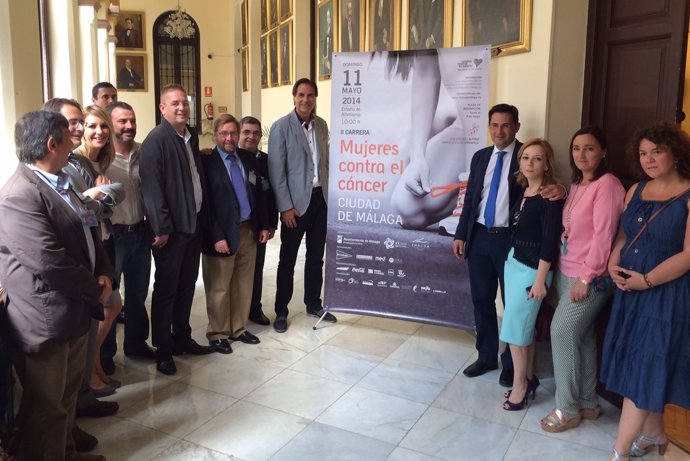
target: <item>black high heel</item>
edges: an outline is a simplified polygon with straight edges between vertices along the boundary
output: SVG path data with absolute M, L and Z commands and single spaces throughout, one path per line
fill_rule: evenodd
M 503 409 L 507 411 L 516 411 L 523 410 L 529 403 L 529 389 L 525 394 L 523 400 L 518 403 L 512 403 L 507 398 L 503 404 Z
M 538 377 L 534 374 L 532 378 L 527 380 L 528 385 L 527 386 L 527 394 L 532 393 L 532 400 L 534 400 L 536 395 L 536 389 L 540 386 L 540 382 Z M 513 389 L 509 390 L 504 393 L 504 397 L 507 399 L 510 397 L 512 390 Z

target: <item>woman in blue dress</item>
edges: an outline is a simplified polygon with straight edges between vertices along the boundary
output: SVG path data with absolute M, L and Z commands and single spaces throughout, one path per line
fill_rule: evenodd
M 663 427 L 662 417 L 665 404 L 669 403 L 690 409 L 690 254 L 690 138 L 673 123 L 658 122 L 636 134 L 631 142 L 631 153 L 637 157 L 645 178 L 629 190 L 626 196 L 626 206 L 608 264 L 609 272 L 617 287 L 604 345 L 601 377 L 607 388 L 624 396 L 618 434 L 610 460 L 619 461 L 642 455 L 655 448 L 663 455 L 668 442 Z
M 511 211 L 511 248 L 505 263 L 505 292 L 506 308 L 501 328 L 500 339 L 509 344 L 514 366 L 513 388 L 503 396 L 507 397 L 502 408 L 509 411 L 523 410 L 529 402 L 530 393 L 533 398 L 539 381 L 533 374 L 535 324 L 540 305 L 547 292 L 552 279 L 552 269 L 558 257 L 563 200 L 552 201 L 542 197 L 540 193 L 545 186 L 555 183 L 553 149 L 546 140 L 534 139 L 525 143 L 518 153 L 519 169 L 515 180 L 525 188 L 522 197 Z

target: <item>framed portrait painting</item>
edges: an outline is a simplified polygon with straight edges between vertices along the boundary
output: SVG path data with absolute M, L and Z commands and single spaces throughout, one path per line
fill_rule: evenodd
M 408 37 L 408 49 L 430 49 L 448 47 L 452 46 L 452 34 L 453 0 L 409 0 L 408 21 L 407 33 Z
M 267 32 L 269 24 L 268 9 L 268 0 L 260 0 L 261 32 L 263 33 Z
M 144 12 L 138 11 L 120 11 L 115 28 L 115 34 L 117 38 L 116 49 L 141 50 L 145 50 L 145 39 L 144 35 L 145 27 L 145 16 Z
M 462 46 L 492 44 L 492 56 L 499 56 L 529 51 L 531 44 L 531 34 L 532 0 L 463 0 L 463 25 Z
M 286 19 L 292 15 L 293 9 L 292 4 L 293 0 L 280 0 L 280 13 L 279 18 L 281 21 Z
M 244 47 L 241 54 L 242 64 L 242 90 L 245 92 L 249 90 L 249 74 L 248 47 Z
M 268 68 L 269 64 L 268 59 L 268 35 L 263 35 L 260 40 L 261 56 L 261 88 L 269 88 L 269 79 Z
M 117 80 L 117 89 L 123 91 L 147 91 L 147 62 L 145 53 L 133 53 L 129 54 L 116 54 Z
M 291 83 L 292 54 L 292 19 L 282 24 L 279 28 L 279 42 L 278 44 L 280 52 L 280 85 L 287 85 Z
M 323 80 L 330 79 L 331 74 L 332 54 L 335 51 L 334 46 L 334 38 L 337 36 L 335 32 L 336 25 L 334 13 L 334 4 L 333 0 L 327 0 L 321 2 L 318 6 L 317 36 L 318 40 L 317 50 L 318 56 L 317 62 L 318 68 L 318 76 L 319 80 Z
M 247 19 L 248 21 L 247 1 L 243 0 L 241 4 L 241 40 L 242 46 L 247 46 L 248 42 L 248 24 Z
M 366 22 L 368 30 L 368 44 L 367 49 L 370 51 L 387 51 L 400 49 L 400 36 L 401 4 L 401 0 L 369 0 L 367 3 L 367 18 Z
M 278 33 L 277 29 L 273 29 L 268 35 L 269 61 L 269 83 L 271 87 L 278 86 L 279 82 L 278 43 Z
M 364 37 L 364 12 L 362 0 L 341 0 L 339 3 L 340 18 L 339 33 L 339 50 L 343 52 L 356 52 L 363 51 Z

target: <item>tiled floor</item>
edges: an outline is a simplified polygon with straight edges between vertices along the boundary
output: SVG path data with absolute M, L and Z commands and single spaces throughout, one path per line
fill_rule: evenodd
M 585 421 L 579 428 L 560 434 L 547 434 L 540 429 L 538 420 L 554 407 L 553 379 L 543 378 L 535 400 L 526 412 L 507 412 L 501 409 L 503 389 L 497 384 L 498 371 L 471 380 L 462 375 L 461 369 L 476 358 L 473 335 L 465 331 L 372 317 L 338 314 L 338 324 L 325 324 L 317 331 L 311 330 L 316 318 L 304 316 L 302 302 L 302 278 L 298 276 L 288 332 L 282 334 L 250 323 L 249 329 L 261 338 L 261 345 L 234 344 L 232 355 L 184 356 L 176 358 L 178 373 L 170 378 L 156 372 L 154 363 L 117 356 L 117 376 L 124 384 L 111 399 L 120 402 L 121 410 L 114 418 L 80 419 L 79 424 L 100 439 L 96 452 L 112 460 L 366 460 L 410 461 L 457 460 L 606 460 L 615 436 L 619 411 L 603 401 L 604 412 L 598 422 Z M 264 310 L 271 319 L 279 241 L 270 241 L 265 273 Z M 191 323 L 196 341 L 205 343 L 206 314 L 203 286 L 198 282 Z M 663 460 L 690 460 L 690 455 L 672 445 Z M 540 361 L 548 370 L 548 355 Z

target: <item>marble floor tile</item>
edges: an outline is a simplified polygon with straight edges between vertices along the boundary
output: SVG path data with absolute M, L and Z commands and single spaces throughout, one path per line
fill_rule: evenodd
M 289 320 L 289 328 L 287 332 L 283 333 L 275 332 L 273 329 L 267 334 L 275 339 L 305 352 L 310 352 L 314 350 L 330 339 L 342 332 L 348 326 L 341 319 L 336 323 L 321 322 L 316 330 L 312 329 L 318 321 L 318 318 L 301 313 L 292 316 Z
M 288 367 L 304 357 L 307 353 L 289 344 L 279 337 L 270 335 L 272 333 L 267 333 L 261 337 L 261 343 L 245 347 L 241 347 L 233 348 L 233 357 L 239 357 L 254 361 L 258 365 L 267 364 L 282 367 Z
M 601 460 L 606 460 L 611 451 L 594 448 L 590 446 L 570 442 L 526 431 L 520 430 L 516 435 L 503 461 L 538 461 L 555 459 L 562 461 Z
M 466 461 L 498 461 L 502 460 L 514 436 L 515 429 L 509 426 L 437 408 L 430 407 L 401 442 L 400 446 L 431 455 L 449 461 L 461 460 Z
M 265 363 L 260 366 L 256 366 L 256 361 L 242 357 L 237 357 L 234 353 L 225 356 L 220 360 L 199 368 L 192 373 L 181 379 L 180 382 L 239 399 L 244 397 L 276 375 L 284 370 L 284 367 L 269 363 Z
M 387 359 L 375 368 L 356 385 L 360 387 L 369 389 L 428 405 L 432 403 L 454 376 L 454 373 L 395 360 Z
M 309 424 L 312 420 L 245 401 L 240 401 L 212 419 L 187 436 L 185 440 L 204 447 L 248 461 L 262 461 L 268 459 L 291 440 Z
M 396 447 L 386 460 L 387 461 L 443 461 L 438 458 L 408 449 L 400 447 Z
M 502 409 L 502 404 L 505 400 L 503 394 L 507 389 L 500 386 L 497 382 L 498 376 L 496 376 L 496 381 L 491 382 L 480 378 L 468 378 L 459 373 L 446 387 L 431 405 L 435 407 L 517 428 L 520 424 L 525 415 L 525 411 L 507 411 Z
M 390 358 L 406 362 L 447 371 L 453 373 L 457 373 L 463 365 L 475 351 L 473 346 L 468 346 L 460 344 L 451 338 L 439 337 L 435 337 L 417 332 L 417 334 L 411 336 L 390 355 Z M 459 337 L 463 337 L 460 333 L 455 335 Z
M 383 330 L 358 324 L 349 325 L 349 326 L 337 335 L 329 340 L 326 344 L 339 347 L 363 354 L 385 359 L 409 337 L 401 333 Z
M 337 347 L 328 345 L 323 345 L 306 356 L 290 367 L 291 370 L 298 371 L 317 376 L 342 382 L 346 384 L 355 384 L 374 368 L 380 362 L 368 356 Z
M 426 405 L 362 388 L 354 387 L 325 411 L 316 421 L 387 442 L 397 444 L 417 421 L 423 412 L 427 409 Z
M 196 444 L 181 440 L 166 449 L 150 460 L 154 461 L 239 461 L 245 461 L 240 458 L 231 455 L 223 454 Z
M 97 424 L 89 428 L 89 433 L 97 437 L 99 442 L 93 453 L 104 455 L 110 461 L 147 460 L 152 459 L 157 455 L 177 443 L 178 439 L 174 437 L 154 429 L 149 428 L 130 420 L 117 417 L 99 419 Z
M 180 383 L 174 383 L 153 393 L 147 398 L 140 401 L 124 410 L 119 412 L 119 416 L 160 431 L 180 438 L 186 435 L 224 410 L 234 403 L 236 399 L 199 388 Z
M 346 392 L 350 386 L 342 383 L 291 370 L 285 370 L 264 384 L 254 391 L 247 395 L 246 400 L 307 418 L 314 419 Z
M 270 461 L 321 461 L 325 460 L 332 461 L 384 461 L 393 449 L 394 445 L 330 426 L 313 422 L 272 457 Z

